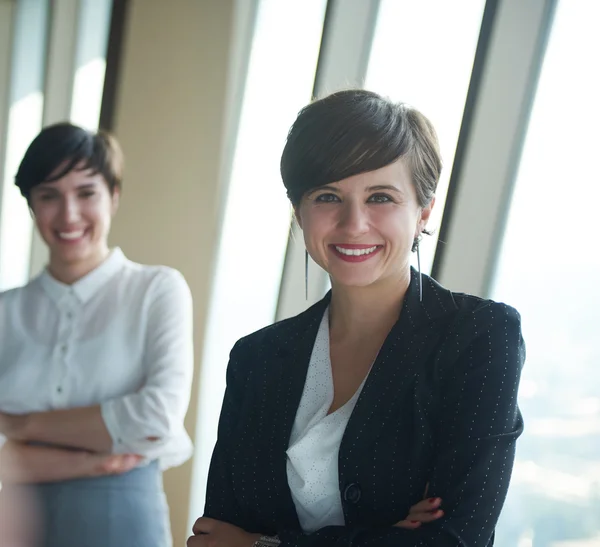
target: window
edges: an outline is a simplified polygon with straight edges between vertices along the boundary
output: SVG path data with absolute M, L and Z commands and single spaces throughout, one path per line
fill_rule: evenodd
M 429 227 L 435 230 L 439 228 L 463 114 L 485 4 L 485 0 L 462 0 L 458 9 L 456 3 L 445 0 L 382 0 L 376 26 L 365 84 L 366 88 L 387 96 L 394 100 L 409 103 L 424 113 L 433 123 L 438 133 L 444 166 Z M 431 271 L 437 238 L 425 238 L 421 247 L 422 270 L 427 273 Z
M 0 202 L 0 291 L 22 285 L 28 281 L 32 230 L 32 221 L 25 201 L 13 183 L 20 162 L 30 142 L 41 129 L 44 100 L 43 94 L 49 6 L 47 0 L 24 0 L 17 3 L 14 22 L 14 34 L 10 81 L 8 92 L 9 104 L 7 124 L 5 161 L 0 188 L 1 193 Z
M 201 372 L 194 472 L 193 498 L 190 505 L 190 526 L 202 511 L 209 463 L 216 438 L 218 417 L 225 388 L 225 371 L 230 350 L 238 338 L 273 322 L 275 314 L 291 219 L 291 209 L 279 173 L 279 160 L 288 131 L 298 112 L 310 99 L 314 83 L 326 4 L 326 0 L 260 0 L 252 41 L 246 84 L 239 92 L 243 92 L 239 125 L 235 142 L 230 176 L 228 181 L 213 289 L 208 313 Z
M 69 118 L 75 123 L 94 130 L 98 125 L 105 69 L 105 59 L 112 0 L 82 0 L 77 6 L 66 3 L 53 4 L 50 10 L 48 0 L 25 0 L 15 3 L 11 67 L 7 85 L 8 107 L 6 134 L 6 149 L 0 200 L 0 291 L 26 284 L 31 274 L 36 274 L 47 262 L 47 249 L 38 236 L 32 239 L 33 231 L 31 216 L 26 203 L 13 183 L 20 162 L 28 146 L 44 125 Z M 76 36 L 71 44 L 66 28 Z
M 113 0 L 83 0 L 80 7 L 80 11 L 74 81 L 73 86 L 73 96 L 70 119 L 73 123 L 91 130 L 96 130 L 98 126 L 106 67 L 106 54 L 112 4 Z
M 600 544 L 600 351 L 597 341 L 600 318 L 600 258 L 595 211 L 600 200 L 600 186 L 595 162 L 600 146 L 600 80 L 595 66 L 600 45 L 600 4 L 595 0 L 562 0 L 558 4 L 525 142 L 491 296 L 514 306 L 521 312 L 527 353 L 520 394 L 520 402 L 525 420 L 525 434 L 520 440 L 511 488 L 498 530 L 496 546 L 501 547 L 586 547 Z

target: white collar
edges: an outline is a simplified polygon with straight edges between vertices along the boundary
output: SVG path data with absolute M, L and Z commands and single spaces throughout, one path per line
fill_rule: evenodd
M 90 300 L 106 282 L 116 274 L 127 261 L 127 259 L 121 249 L 117 247 L 111 251 L 109 255 L 102 263 L 89 273 L 71 285 L 63 283 L 54 278 L 49 272 L 47 268 L 40 274 L 39 279 L 42 286 L 51 299 L 58 303 L 69 294 L 75 295 L 80 302 L 84 304 Z

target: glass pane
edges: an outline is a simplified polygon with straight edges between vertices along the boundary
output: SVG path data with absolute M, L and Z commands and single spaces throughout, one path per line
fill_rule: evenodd
M 496 547 L 588 547 L 600 545 L 600 348 L 597 341 L 600 318 L 600 261 L 598 224 L 594 212 L 600 200 L 600 182 L 595 164 L 600 144 L 600 81 L 597 68 L 600 49 L 600 3 L 595 0 L 562 0 L 558 5 L 529 126 L 497 269 L 492 298 L 510 303 L 521 312 L 525 339 L 528 350 L 519 400 L 525 419 L 525 433 L 520 442 L 511 489 L 498 531 Z
M 41 129 L 44 97 L 43 92 L 48 20 L 48 0 L 21 0 L 17 5 L 14 27 L 14 38 L 11 65 L 11 77 L 9 93 L 9 108 L 7 124 L 6 156 L 0 188 L 2 192 L 0 216 L 0 292 L 26 283 L 29 277 L 29 270 L 32 230 L 32 223 L 27 204 L 14 184 L 14 178 L 21 160 L 31 141 Z
M 72 123 L 79 125 L 91 130 L 96 130 L 98 126 L 102 99 L 104 80 L 106 69 L 106 54 L 110 24 L 110 18 L 113 0 L 82 0 L 80 6 L 80 12 L 72 104 L 70 116 Z
M 455 2 L 444 0 L 382 0 L 376 26 L 365 86 L 369 89 L 389 97 L 394 100 L 409 103 L 423 112 L 434 124 L 439 136 L 444 168 L 438 188 L 436 205 L 428 227 L 438 230 L 440 224 L 468 89 L 485 4 L 485 0 L 461 0 L 459 10 Z M 425 238 L 421 247 L 422 271 L 429 272 L 433 263 L 437 236 Z
M 327 0 L 260 0 L 249 60 L 247 79 L 243 93 L 238 131 L 234 149 L 223 219 L 202 360 L 194 469 L 194 495 L 191 502 L 190 523 L 202 513 L 208 468 L 215 440 L 219 412 L 225 388 L 225 371 L 230 351 L 237 339 L 274 321 L 290 226 L 291 210 L 279 172 L 279 161 L 289 129 L 300 109 L 310 101 L 316 71 Z

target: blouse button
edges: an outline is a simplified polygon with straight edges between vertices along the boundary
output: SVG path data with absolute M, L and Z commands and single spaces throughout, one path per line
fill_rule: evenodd
M 352 504 L 357 504 L 361 497 L 361 490 L 359 485 L 355 483 L 352 483 L 345 487 L 344 494 L 344 500 Z

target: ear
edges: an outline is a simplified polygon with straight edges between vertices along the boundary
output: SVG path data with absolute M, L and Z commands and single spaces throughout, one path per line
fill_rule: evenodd
M 302 223 L 300 211 L 300 207 L 298 206 L 294 206 L 294 216 L 300 228 L 302 229 Z
M 118 210 L 120 202 L 120 189 L 117 187 L 115 187 L 112 192 L 111 199 L 111 213 L 113 217 L 115 217 L 114 216 Z
M 435 202 L 435 196 L 433 196 L 431 200 L 427 206 L 421 209 L 421 213 L 417 225 L 417 230 L 416 228 L 415 238 L 418 238 L 422 232 L 426 227 L 432 212 Z

